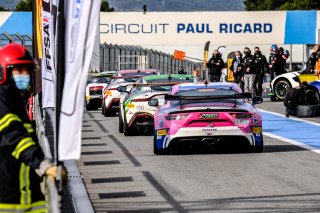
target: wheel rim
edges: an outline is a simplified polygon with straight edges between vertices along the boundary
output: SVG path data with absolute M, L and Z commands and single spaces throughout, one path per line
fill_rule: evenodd
M 287 92 L 290 88 L 289 84 L 287 83 L 288 82 L 282 81 L 278 83 L 276 87 L 275 92 L 276 96 L 280 99 L 284 99 L 285 96 Z

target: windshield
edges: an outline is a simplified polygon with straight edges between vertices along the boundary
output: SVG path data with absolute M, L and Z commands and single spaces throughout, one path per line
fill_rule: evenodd
M 91 79 L 91 82 L 94 83 L 109 83 L 110 81 L 110 77 L 95 77 Z
M 227 95 L 231 95 L 238 94 L 238 92 L 234 90 L 226 89 L 203 88 L 202 88 L 201 89 L 197 89 L 183 90 L 178 91 L 175 95 L 184 96 L 190 96 L 199 97 L 212 96 L 212 97 L 216 96 Z M 183 99 L 182 104 L 195 103 L 209 103 L 216 102 L 231 103 L 242 104 L 244 103 L 244 99 L 237 99 L 232 98 L 228 99 L 222 99 L 202 100 L 184 100 Z

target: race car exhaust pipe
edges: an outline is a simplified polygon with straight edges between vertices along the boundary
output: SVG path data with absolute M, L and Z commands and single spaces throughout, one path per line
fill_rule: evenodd
M 212 138 L 204 138 L 200 141 L 206 145 L 211 146 L 215 144 L 216 144 L 217 140 L 218 139 Z

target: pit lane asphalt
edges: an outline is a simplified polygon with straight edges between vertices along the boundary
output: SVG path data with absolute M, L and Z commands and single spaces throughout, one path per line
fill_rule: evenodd
M 192 154 L 157 156 L 153 155 L 152 136 L 136 136 L 126 137 L 118 132 L 118 117 L 103 117 L 100 111 L 84 112 L 82 157 L 77 163 L 82 174 L 91 200 L 96 212 L 300 212 L 320 212 L 320 168 L 320 154 L 315 153 L 276 139 L 264 136 L 265 149 L 263 153 L 229 152 L 224 151 L 204 154 L 196 153 Z M 257 106 L 258 108 L 283 114 L 284 110 L 282 102 L 272 103 L 267 101 Z M 306 119 L 319 123 L 319 118 Z

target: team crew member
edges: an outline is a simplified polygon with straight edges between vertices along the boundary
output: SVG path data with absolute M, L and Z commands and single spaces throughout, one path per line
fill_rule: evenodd
M 215 50 L 211 59 L 208 61 L 207 66 L 209 69 L 209 74 L 211 83 L 212 82 L 220 82 L 220 80 L 222 72 L 222 68 L 226 67 L 225 66 L 223 59 L 221 58 L 221 54 L 217 51 L 219 50 Z
M 31 124 L 26 112 L 21 93 L 27 90 L 30 84 L 30 76 L 35 64 L 29 52 L 22 46 L 18 44 L 10 44 L 0 49 L 0 212 L 46 212 L 44 197 L 40 190 L 40 178 L 44 175 L 50 175 L 55 177 L 57 172 L 57 167 L 52 165 L 49 160 L 44 159 L 44 155 L 38 144 L 34 129 Z
M 239 85 L 243 92 L 244 90 L 244 82 L 242 76 L 243 78 L 243 65 L 244 61 L 242 57 L 242 55 L 240 51 L 236 51 L 235 53 L 235 57 L 233 59 L 231 64 L 230 69 L 233 73 L 234 79 L 234 83 L 240 84 Z
M 320 62 L 319 58 L 320 58 L 319 50 L 320 52 L 320 47 L 318 44 L 314 46 L 313 51 L 310 56 L 306 64 L 306 70 L 302 73 L 314 74 L 312 73 L 318 74 L 316 73 L 315 72 L 317 63 L 319 63 Z
M 268 70 L 268 63 L 266 57 L 263 55 L 262 54 L 258 46 L 254 48 L 253 64 L 255 71 L 255 76 L 253 86 L 255 95 L 258 96 L 262 97 L 262 86 L 264 77 L 265 69 Z
M 286 72 L 285 69 L 285 62 L 287 60 L 283 58 L 283 51 L 280 51 L 277 46 L 276 44 L 272 45 L 270 50 L 269 65 L 270 71 L 271 81 L 277 76 L 282 74 Z
M 244 83 L 244 92 L 253 92 L 253 84 L 255 76 L 255 70 L 253 66 L 253 57 L 251 53 L 251 50 L 247 47 L 245 47 L 244 50 L 244 59 L 243 57 L 244 63 L 243 79 Z

